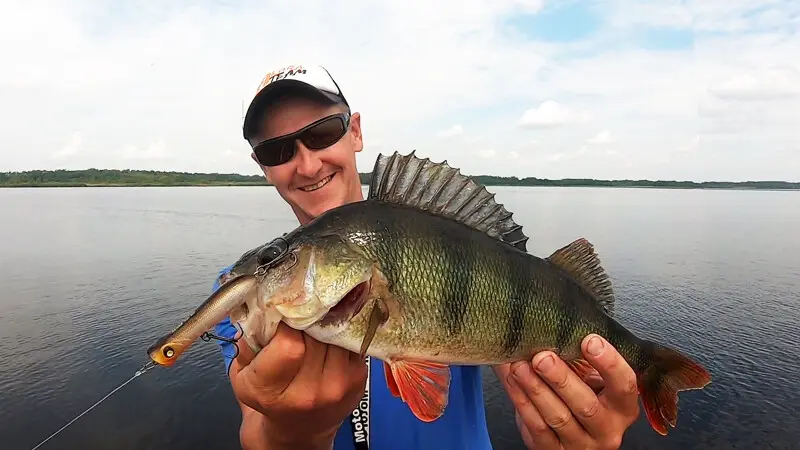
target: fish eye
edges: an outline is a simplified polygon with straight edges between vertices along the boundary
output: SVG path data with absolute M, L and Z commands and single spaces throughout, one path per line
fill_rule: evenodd
M 164 347 L 162 352 L 165 357 L 167 358 L 171 358 L 173 357 L 175 353 L 173 348 L 169 346 L 165 346 L 167 347 Z
M 283 239 L 279 238 L 262 248 L 258 253 L 258 258 L 259 264 L 267 264 L 273 262 L 278 258 L 284 255 L 288 249 L 288 243 Z

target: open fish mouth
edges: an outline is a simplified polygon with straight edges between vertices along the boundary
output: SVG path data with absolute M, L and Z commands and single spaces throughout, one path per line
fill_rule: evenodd
M 369 295 L 371 284 L 371 279 L 361 282 L 343 296 L 339 302 L 334 306 L 318 321 L 317 325 L 323 327 L 341 325 L 346 323 L 360 312 L 367 302 Z

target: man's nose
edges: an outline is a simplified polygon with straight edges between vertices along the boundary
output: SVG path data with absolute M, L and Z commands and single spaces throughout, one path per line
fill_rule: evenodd
M 310 150 L 298 140 L 296 144 L 297 146 L 297 171 L 299 175 L 310 178 L 316 175 L 319 171 L 321 169 L 322 163 L 315 152 Z

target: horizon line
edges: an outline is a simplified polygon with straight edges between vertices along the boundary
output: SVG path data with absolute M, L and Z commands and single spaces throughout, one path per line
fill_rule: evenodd
M 520 181 L 529 180 L 552 181 L 575 181 L 616 182 L 666 182 L 689 183 L 735 183 L 739 184 L 752 183 L 777 183 L 800 184 L 800 180 L 796 181 L 773 179 L 749 179 L 745 181 L 712 180 L 698 181 L 686 179 L 673 179 L 623 178 L 611 179 L 576 177 L 554 178 L 541 178 L 534 176 L 502 175 L 486 174 L 468 174 L 461 172 L 468 177 L 491 177 L 511 180 L 515 179 Z M 32 169 L 9 171 L 10 170 L 0 171 L 0 175 L 23 174 L 37 172 L 49 173 L 62 172 L 80 172 L 95 171 L 156 173 L 182 175 L 206 175 L 252 177 L 264 179 L 263 174 L 246 174 L 235 172 L 196 172 L 176 170 L 154 169 L 117 169 L 90 167 L 82 169 Z M 367 172 L 358 172 L 360 176 L 372 176 L 372 171 Z

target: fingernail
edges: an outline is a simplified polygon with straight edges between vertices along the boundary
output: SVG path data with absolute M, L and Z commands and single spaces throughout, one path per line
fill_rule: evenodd
M 530 370 L 527 363 L 520 363 L 513 367 L 512 368 L 512 373 L 516 378 L 523 377 L 529 374 Z
M 537 371 L 544 373 L 550 371 L 554 366 L 554 361 L 552 356 L 548 355 L 539 362 L 536 367 Z
M 595 356 L 599 356 L 602 351 L 604 346 L 602 340 L 595 336 L 590 339 L 587 346 L 587 350 L 590 355 Z

